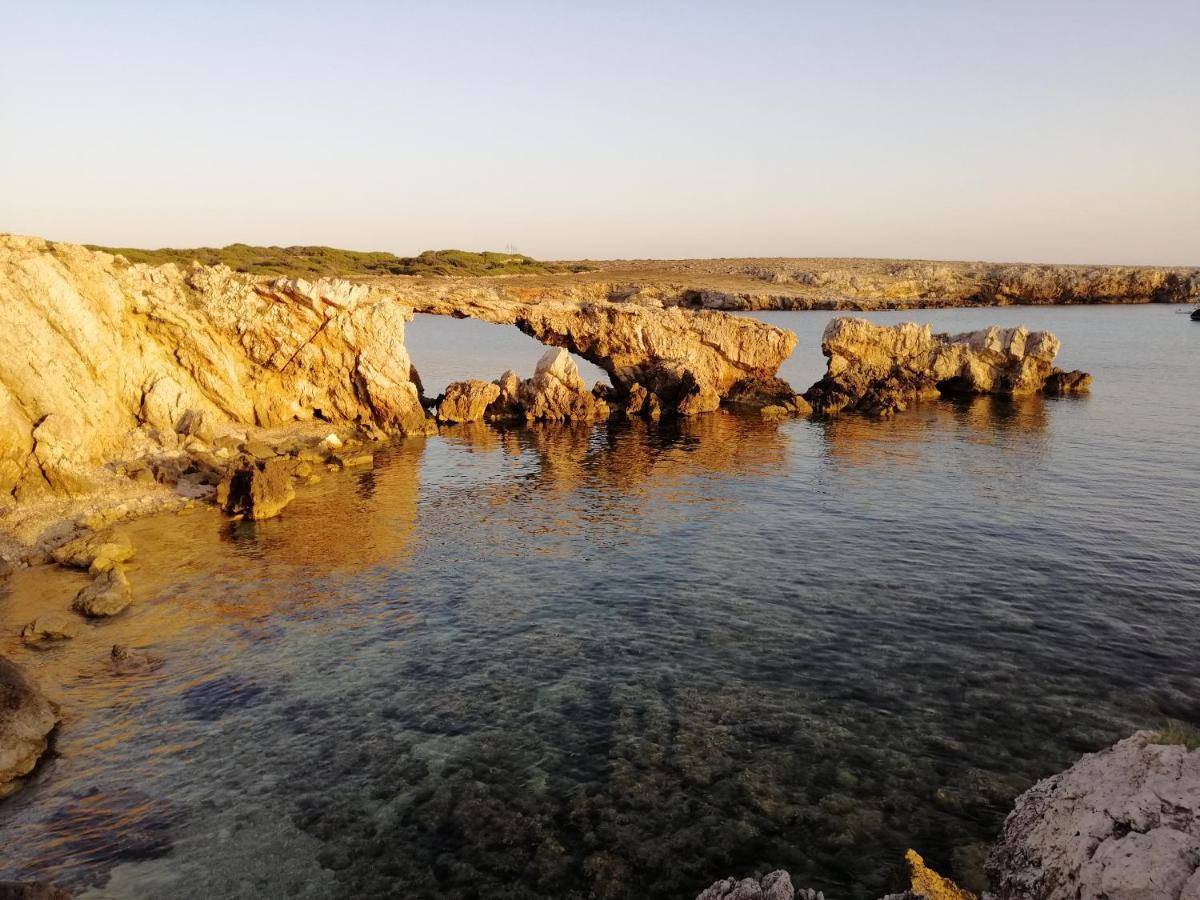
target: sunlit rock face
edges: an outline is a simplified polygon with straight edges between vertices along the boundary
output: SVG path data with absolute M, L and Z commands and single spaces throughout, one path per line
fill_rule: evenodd
M 988 868 L 997 900 L 1073 900 L 1080 897 L 1103 897 L 1109 900 L 1189 900 L 1200 897 L 1200 750 L 1153 742 L 1151 734 L 1141 732 L 1104 751 L 1084 757 L 1067 771 L 1039 782 L 1019 798 L 989 859 Z
M 403 299 L 418 311 L 513 325 L 545 344 L 570 351 L 606 370 L 618 392 L 628 393 L 637 385 L 658 396 L 668 412 L 689 415 L 715 410 L 734 385 L 748 379 L 771 378 L 796 346 L 795 334 L 754 319 L 715 312 L 668 308 L 653 304 L 593 299 L 565 299 L 536 295 L 527 299 L 517 290 L 490 284 L 459 282 L 446 285 L 417 285 L 403 290 Z
M 1045 391 L 1060 393 L 1085 391 L 1092 380 L 1085 372 L 1064 372 L 1052 365 L 1061 345 L 1056 335 L 1045 331 L 1030 332 L 1023 327 L 1004 329 L 992 327 L 958 335 L 934 334 L 930 326 L 905 323 L 894 326 L 879 326 L 858 318 L 837 318 L 830 322 L 823 335 L 822 350 L 828 359 L 827 374 L 804 395 L 817 413 L 834 414 L 844 410 L 888 414 L 905 409 L 911 402 L 953 394 L 989 394 L 1010 397 L 1023 396 Z
M 118 256 L 34 238 L 0 235 L 0 495 L 21 501 L 44 495 L 77 495 L 89 492 L 103 476 L 97 465 L 118 457 L 132 431 L 154 432 L 165 439 L 191 419 L 269 427 L 317 416 L 336 422 L 366 423 L 397 433 L 424 432 L 428 427 L 404 341 L 404 326 L 413 313 L 389 292 L 340 280 L 259 279 L 224 268 L 131 265 Z

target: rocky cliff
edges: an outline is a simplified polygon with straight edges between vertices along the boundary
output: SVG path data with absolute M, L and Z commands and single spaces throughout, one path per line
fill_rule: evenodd
M 514 325 L 549 345 L 574 351 L 608 370 L 621 397 L 638 386 L 665 412 L 687 415 L 715 409 L 735 384 L 771 377 L 796 344 L 791 333 L 754 320 L 721 314 L 564 296 L 544 303 L 514 298 L 501 289 L 467 280 L 392 280 L 358 284 L 336 279 L 307 280 L 251 276 L 222 267 L 131 264 L 120 256 L 34 238 L 0 235 L 0 509 L 46 497 L 87 495 L 115 478 L 112 463 L 202 441 L 206 449 L 232 427 L 275 428 L 305 420 L 362 426 L 377 434 L 424 434 L 436 427 L 424 410 L 420 384 L 405 347 L 404 330 L 415 309 Z M 609 407 L 598 402 L 588 405 L 593 419 Z M 528 419 L 554 418 L 550 411 L 536 410 Z
M 133 451 L 138 439 L 175 445 L 177 433 L 198 429 L 203 420 L 272 427 L 297 419 L 367 422 L 403 433 L 425 430 L 425 417 L 402 336 L 411 312 L 385 291 L 338 281 L 263 281 L 222 268 L 136 267 L 107 254 L 33 238 L 2 236 L 0 248 L 0 499 L 24 501 L 46 494 L 86 494 L 104 475 L 99 466 Z

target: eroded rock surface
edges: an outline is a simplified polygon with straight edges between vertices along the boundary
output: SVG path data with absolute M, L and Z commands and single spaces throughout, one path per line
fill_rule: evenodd
M 437 417 L 439 421 L 450 423 L 470 423 L 482 420 L 489 406 L 499 398 L 501 393 L 501 384 L 474 380 L 467 380 L 449 384 L 437 408 Z
M 27 645 L 41 647 L 50 644 L 74 638 L 79 632 L 79 625 L 77 621 L 59 613 L 45 613 L 23 627 L 20 636 L 22 642 Z
M 737 879 L 729 878 L 718 881 L 697 895 L 696 900 L 793 900 L 795 892 L 789 873 L 782 869 L 768 874 L 760 879 L 752 878 Z
M 663 307 L 659 304 L 596 299 L 574 300 L 552 295 L 523 298 L 518 292 L 486 284 L 461 283 L 413 290 L 409 298 L 417 311 L 473 318 L 500 324 L 511 324 L 545 344 L 568 350 L 606 370 L 618 392 L 627 393 L 637 384 L 659 397 L 668 411 L 688 415 L 715 410 L 733 385 L 748 378 L 772 378 L 796 345 L 793 333 L 754 319 L 715 312 Z
M 1143 731 L 1099 753 L 1088 755 L 1064 772 L 1037 783 L 1019 798 L 987 863 L 996 900 L 1076 900 L 1081 897 L 1102 897 L 1108 900 L 1198 900 L 1200 896 L 1200 750 L 1189 751 L 1185 746 L 1153 743 L 1150 734 Z
M 132 589 L 123 566 L 116 564 L 94 576 L 92 582 L 79 591 L 73 602 L 72 607 L 75 611 L 90 618 L 102 618 L 117 615 L 129 606 L 132 601 Z
M 0 655 L 0 799 L 18 790 L 20 779 L 31 772 L 47 748 L 50 733 L 58 723 L 58 714 L 54 707 L 16 665 Z
M 271 518 L 279 514 L 296 496 L 290 470 L 281 459 L 259 460 L 245 457 L 239 465 L 229 469 L 217 487 L 216 502 L 229 515 L 239 515 L 258 520 Z
M 1061 343 L 1050 331 L 1030 332 L 1022 327 L 1003 329 L 996 327 L 955 335 L 933 333 L 931 326 L 906 323 L 894 326 L 879 326 L 858 318 L 836 318 L 827 325 L 821 348 L 828 360 L 826 375 L 803 395 L 817 413 L 833 414 L 846 410 L 883 414 L 899 411 L 918 400 L 956 394 L 991 394 L 1012 397 L 1047 391 L 1059 393 L 1086 390 L 1092 378 L 1081 372 L 1065 373 L 1052 365 Z
M 397 433 L 424 432 L 428 427 L 404 339 L 404 326 L 413 313 L 389 291 L 337 280 L 259 279 L 223 268 L 130 265 L 120 258 L 78 246 L 16 236 L 0 236 L 0 497 L 18 501 L 91 492 L 108 476 L 101 464 L 123 458 L 135 433 L 173 450 L 183 432 L 211 440 L 225 423 L 270 427 L 318 416 L 337 422 L 366 423 Z
M 566 350 L 550 349 L 539 359 L 533 377 L 520 383 L 517 392 L 517 402 L 527 421 L 571 422 L 587 422 L 603 420 L 608 417 L 610 410 L 607 403 L 593 394 L 587 387 L 579 373 L 577 365 Z

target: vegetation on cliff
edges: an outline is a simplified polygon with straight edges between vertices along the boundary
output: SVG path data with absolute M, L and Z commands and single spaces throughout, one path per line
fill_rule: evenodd
M 544 263 L 522 254 L 452 250 L 426 251 L 414 257 L 402 257 L 386 252 L 353 251 L 320 246 L 263 247 L 238 243 L 219 248 L 161 249 L 112 248 L 89 245 L 89 248 L 122 255 L 131 262 L 155 265 L 174 263 L 186 266 L 196 261 L 206 265 L 224 264 L 236 271 L 250 274 L 299 277 L 414 276 L 482 276 L 524 274 L 548 274 L 574 270 L 574 267 Z

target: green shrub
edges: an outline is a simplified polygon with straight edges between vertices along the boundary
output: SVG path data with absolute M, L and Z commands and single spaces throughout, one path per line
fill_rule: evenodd
M 163 249 L 110 248 L 88 245 L 93 249 L 120 254 L 133 263 L 156 265 L 171 263 L 187 266 L 196 261 L 206 265 L 225 264 L 236 271 L 259 275 L 318 277 L 323 276 L 349 277 L 372 275 L 441 276 L 471 277 L 514 274 L 545 274 L 568 271 L 568 267 L 544 263 L 520 254 L 453 250 L 426 251 L 415 257 L 399 257 L 389 253 L 352 251 L 318 246 L 268 247 L 252 246 L 238 243 L 221 248 Z
M 1169 745 L 1182 745 L 1191 750 L 1200 749 L 1200 729 L 1181 721 L 1170 719 L 1164 728 L 1154 733 L 1150 739 L 1151 743 Z

